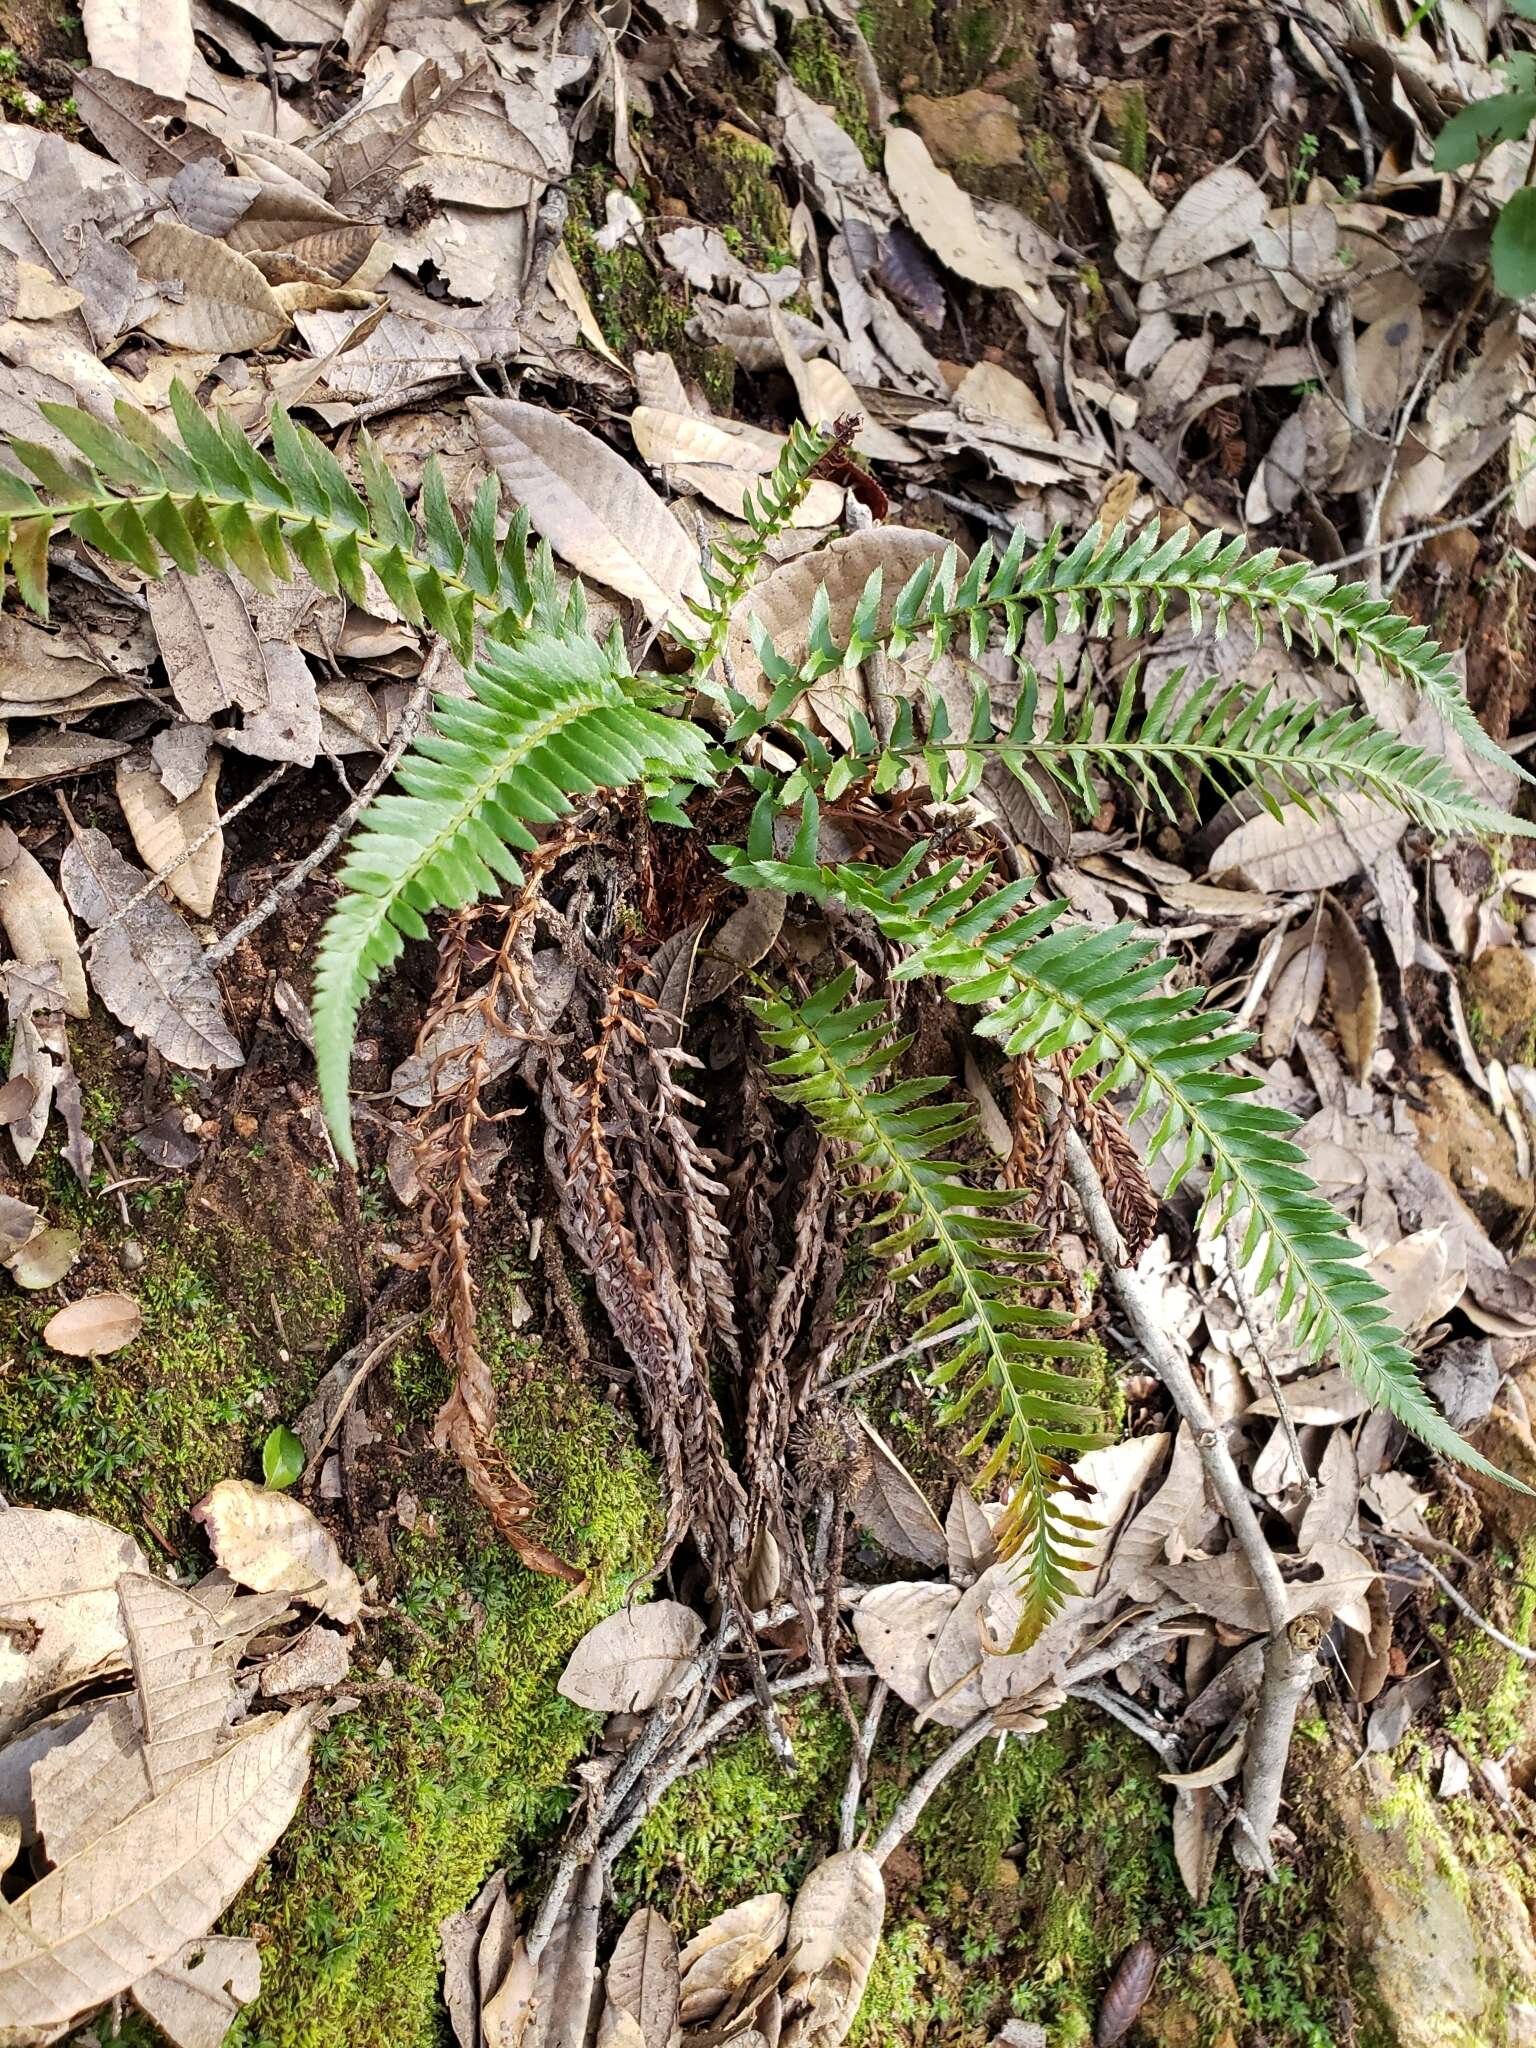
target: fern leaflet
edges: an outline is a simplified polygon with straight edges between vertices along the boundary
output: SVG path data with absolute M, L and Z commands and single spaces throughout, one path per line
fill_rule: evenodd
M 848 1163 L 863 1175 L 868 1192 L 891 1197 L 897 1221 L 872 1249 L 902 1258 L 901 1274 L 920 1286 L 914 1309 L 926 1319 L 917 1341 L 948 1339 L 930 1383 L 951 1391 L 942 1419 L 955 1420 L 988 1399 L 969 1450 L 992 1446 L 982 1485 L 1007 1468 L 1016 1488 L 998 1538 L 1001 1555 L 1020 1558 L 1023 1613 L 1015 1647 L 1026 1647 L 1064 1600 L 1089 1523 L 1065 1511 L 1054 1489 L 1066 1455 L 1106 1440 L 1079 1381 L 1055 1368 L 1095 1356 L 1094 1346 L 1069 1339 L 1067 1317 L 1020 1301 L 1028 1226 L 999 1212 L 1018 1199 L 1014 1191 L 976 1188 L 942 1152 L 970 1131 L 973 1117 L 965 1106 L 931 1100 L 947 1084 L 934 1077 L 892 1082 L 891 1073 L 910 1040 L 887 1040 L 885 1006 L 880 1002 L 846 1003 L 854 978 L 850 968 L 797 1007 L 770 991 L 748 1001 L 766 1041 L 781 1054 L 768 1071 L 778 1096 L 805 1109 L 820 1127 L 848 1147 Z M 875 1222 L 893 1222 L 888 1209 Z
M 928 696 L 921 734 L 911 698 L 892 699 L 890 733 L 882 742 L 857 704 L 846 706 L 851 744 L 836 757 L 811 727 L 784 716 L 777 721 L 802 747 L 803 763 L 787 777 L 759 778 L 783 809 L 811 790 L 832 801 L 865 777 L 879 794 L 916 769 L 938 801 L 957 802 L 973 794 L 991 762 L 1000 762 L 1042 809 L 1045 777 L 1090 817 L 1100 801 L 1090 779 L 1095 772 L 1120 780 L 1171 821 L 1176 821 L 1175 794 L 1194 804 L 1196 779 L 1202 778 L 1222 797 L 1249 789 L 1274 817 L 1289 803 L 1311 816 L 1332 809 L 1341 790 L 1374 796 L 1436 833 L 1534 834 L 1536 827 L 1486 804 L 1466 788 L 1442 759 L 1397 737 L 1355 707 L 1299 703 L 1277 696 L 1272 684 L 1254 691 L 1213 677 L 1190 687 L 1183 669 L 1163 682 L 1138 721 L 1135 677 L 1127 677 L 1106 730 L 1096 730 L 1096 705 L 1087 696 L 1074 717 L 1059 682 L 1042 720 L 1040 678 L 1027 667 L 1013 713 L 1000 718 L 984 683 L 976 685 L 967 732 L 953 732 L 949 705 L 937 691 Z
M 1330 1350 L 1373 1403 L 1387 1407 L 1431 1448 L 1493 1476 L 1505 1477 L 1452 1429 L 1423 1392 L 1410 1354 L 1389 1321 L 1382 1288 L 1365 1272 L 1341 1217 L 1316 1191 L 1292 1138 L 1295 1118 L 1251 1099 L 1260 1084 L 1225 1065 L 1253 1041 L 1224 1010 L 1201 1010 L 1202 992 L 1165 990 L 1166 962 L 1131 927 L 1051 929 L 1067 906 L 1059 902 L 1016 915 L 1033 884 L 1020 881 L 988 894 L 989 871 L 956 860 L 918 877 L 927 846 L 916 847 L 894 868 L 816 865 L 805 832 L 789 861 L 744 859 L 719 848 L 734 883 L 806 893 L 822 903 L 837 899 L 869 914 L 884 936 L 905 950 L 898 977 L 935 976 L 957 1003 L 988 1006 L 976 1028 L 1014 1056 L 1072 1053 L 1074 1074 L 1098 1074 L 1097 1091 L 1135 1088 L 1134 1118 L 1151 1119 L 1148 1160 L 1176 1147 L 1178 1155 L 1170 1189 L 1203 1160 L 1210 1169 L 1206 1214 L 1218 1226 L 1246 1214 L 1242 1257 L 1260 1290 L 1279 1280 L 1278 1311 L 1293 1315 L 1297 1341 L 1316 1357 Z
M 316 960 L 314 1015 L 317 1065 L 323 1104 L 342 1156 L 353 1162 L 347 1075 L 357 1013 L 373 980 L 398 956 L 406 937 L 425 938 L 428 912 L 465 906 L 507 881 L 523 880 L 515 850 L 530 851 L 536 843 L 528 827 L 554 821 L 570 809 L 570 797 L 659 777 L 706 775 L 709 741 L 702 729 L 660 708 L 674 702 L 661 687 L 619 674 L 616 656 L 592 638 L 578 602 L 562 624 L 529 633 L 513 647 L 488 643 L 466 672 L 471 697 L 436 699 L 432 729 L 417 739 L 397 770 L 398 788 L 374 800 L 351 842 L 340 876 L 345 892 L 328 920 Z

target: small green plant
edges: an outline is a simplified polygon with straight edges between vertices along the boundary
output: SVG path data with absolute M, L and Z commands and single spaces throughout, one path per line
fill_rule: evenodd
M 1478 166 L 1497 145 L 1523 139 L 1536 121 L 1536 54 L 1518 51 L 1501 60 L 1508 89 L 1466 106 L 1448 120 L 1435 142 L 1434 168 L 1445 173 Z M 1534 152 L 1523 183 L 1504 204 L 1494 227 L 1491 249 L 1494 280 L 1500 291 L 1517 300 L 1536 292 L 1536 187 L 1530 182 L 1536 159 Z M 1536 21 L 1536 0 L 1510 0 L 1513 13 Z
M 269 1488 L 283 1490 L 295 1484 L 303 1472 L 305 1460 L 304 1447 L 300 1439 L 286 1425 L 280 1424 L 273 1428 L 264 1442 L 262 1459 L 264 1483 Z
M 958 803 L 998 763 L 1034 801 L 1098 807 L 1093 777 L 1110 776 L 1169 819 L 1203 787 L 1317 815 L 1351 792 L 1381 798 L 1433 832 L 1528 832 L 1465 789 L 1444 762 L 1347 707 L 1337 711 L 1181 674 L 1151 693 L 1128 681 L 1103 727 L 1018 661 L 1027 625 L 1153 641 L 1178 607 L 1194 632 L 1238 618 L 1381 664 L 1423 694 L 1471 751 L 1506 761 L 1475 720 L 1449 662 L 1427 633 L 1361 587 L 1216 534 L 1092 529 L 1073 546 L 1015 535 L 1002 551 L 935 553 L 894 593 L 875 568 L 849 616 L 835 627 L 825 585 L 812 603 L 805 656 L 791 664 L 757 628 L 768 701 L 753 702 L 718 672 L 731 618 L 836 437 L 800 427 L 745 509 L 745 536 L 713 548 L 685 674 L 633 674 L 619 635 L 593 636 L 579 582 L 561 595 L 547 544 L 533 550 L 521 511 L 498 542 L 498 488 L 487 481 L 462 526 L 432 464 L 413 512 L 366 434 L 356 444 L 361 491 L 322 442 L 275 408 L 270 458 L 175 388 L 176 441 L 124 404 L 118 431 L 71 407 L 42 408 L 81 459 L 20 439 L 12 451 L 36 483 L 0 470 L 5 555 L 25 603 L 46 613 L 49 539 L 61 526 L 148 575 L 234 565 L 260 590 L 296 575 L 364 603 L 370 568 L 405 618 L 442 633 L 464 665 L 468 696 L 445 699 L 353 836 L 315 967 L 314 1025 L 321 1092 L 340 1154 L 354 1161 L 347 1079 L 357 1016 L 369 989 L 431 917 L 521 884 L 535 834 L 598 792 L 636 792 L 657 828 L 685 831 L 726 792 L 751 801 L 746 840 L 710 849 L 728 882 L 852 910 L 886 945 L 895 982 L 928 981 L 1016 1061 L 1051 1061 L 1099 1097 L 1124 1092 L 1150 1157 L 1172 1162 L 1171 1187 L 1200 1170 L 1210 1223 L 1239 1225 L 1243 1259 L 1314 1355 L 1333 1354 L 1363 1388 L 1439 1451 L 1492 1471 L 1435 1410 L 1342 1221 L 1309 1180 L 1290 1115 L 1257 1101 L 1258 1081 L 1231 1066 L 1252 1038 L 1197 989 L 1168 989 L 1165 961 L 1133 927 L 1088 932 L 975 858 L 941 859 L 921 834 L 887 866 L 823 859 L 824 813 L 917 782 L 935 802 Z M 875 1250 L 911 1279 L 942 1415 L 965 1418 L 1015 1488 L 1004 1537 L 1019 1566 L 1025 1643 L 1064 1599 L 1086 1524 L 1060 1485 L 1065 1459 L 1100 1436 L 1072 1323 L 1034 1298 L 1040 1272 L 1022 1224 L 959 1160 L 971 1123 L 934 1078 L 900 1078 L 888 1000 L 860 1001 L 852 964 L 807 998 L 760 976 L 750 1006 L 774 1059 L 768 1083 L 831 1138 L 881 1232 Z M 1020 701 L 1006 714 L 978 687 L 964 733 L 918 676 L 881 734 L 851 709 L 848 745 L 835 753 L 805 712 L 809 689 L 880 654 L 915 667 L 952 649 L 978 657 L 992 644 L 1019 665 Z

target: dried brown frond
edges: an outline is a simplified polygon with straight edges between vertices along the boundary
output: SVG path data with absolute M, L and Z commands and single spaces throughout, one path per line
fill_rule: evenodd
M 1079 1084 L 1070 1110 L 1101 1178 L 1114 1220 L 1124 1243 L 1128 1262 L 1135 1262 L 1156 1231 L 1160 1202 L 1139 1154 L 1117 1113 L 1105 1100 L 1093 1100 Z

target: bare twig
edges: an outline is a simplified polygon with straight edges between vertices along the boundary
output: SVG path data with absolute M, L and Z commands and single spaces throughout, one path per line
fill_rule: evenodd
M 204 953 L 205 964 L 214 969 L 229 958 L 323 862 L 327 860 L 365 807 L 393 773 L 398 762 L 418 730 L 437 666 L 429 656 L 413 693 L 402 710 L 395 732 L 373 773 L 314 848 L 283 876 L 249 913 Z
M 876 1862 L 883 1865 L 910 1832 L 935 1792 L 965 1757 L 996 1731 L 996 1709 L 987 1709 L 966 1726 L 903 1795 L 888 1823 L 869 1851 Z
M 860 1733 L 853 1746 L 848 1777 L 840 1809 L 839 1849 L 845 1851 L 853 1847 L 859 1805 L 881 1719 L 890 1695 L 890 1687 L 882 1678 L 873 1689 Z
M 1141 1275 L 1119 1264 L 1120 1242 L 1102 1185 L 1083 1141 L 1069 1125 L 1066 1138 L 1066 1168 L 1128 1321 L 1148 1362 L 1162 1380 L 1181 1416 L 1190 1424 L 1201 1460 L 1257 1586 L 1270 1629 L 1263 1682 L 1254 1714 L 1244 1771 L 1243 1804 L 1250 1828 L 1239 1831 L 1234 1852 L 1244 1868 L 1262 1867 L 1279 1807 L 1283 1773 L 1297 1709 L 1316 1678 L 1316 1627 L 1306 1630 L 1291 1622 L 1286 1586 L 1226 1442 L 1187 1360 L 1170 1344 Z
M 1499 1646 L 1525 1663 L 1536 1665 L 1536 1649 L 1521 1644 L 1498 1629 L 1463 1595 L 1450 1579 L 1406 1541 L 1387 1531 L 1377 1531 L 1379 1537 L 1400 1549 L 1423 1572 L 1432 1579 L 1463 1615 Z

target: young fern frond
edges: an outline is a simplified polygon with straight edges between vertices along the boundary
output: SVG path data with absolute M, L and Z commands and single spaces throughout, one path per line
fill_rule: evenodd
M 749 590 L 772 542 L 786 528 L 805 497 L 817 467 L 834 444 L 834 433 L 798 421 L 791 427 L 785 446 L 768 478 L 744 495 L 741 515 L 749 531 L 742 541 L 719 536 L 711 542 L 701 573 L 710 598 L 707 604 L 690 598 L 688 602 L 704 624 L 704 634 L 694 647 L 690 674 L 697 685 L 705 687 L 726 643 L 732 612 Z
M 1174 671 L 1138 718 L 1136 677 L 1127 677 L 1107 729 L 1099 733 L 1091 697 L 1072 716 L 1059 681 L 1043 725 L 1039 719 L 1040 681 L 1034 670 L 1025 667 L 1012 716 L 998 715 L 985 684 L 977 684 L 967 731 L 957 735 L 944 697 L 930 693 L 921 737 L 912 699 L 893 699 L 890 735 L 882 741 L 858 706 L 849 705 L 850 745 L 836 757 L 810 728 L 787 717 L 777 723 L 798 740 L 806 756 L 800 767 L 774 785 L 779 806 L 795 804 L 808 789 L 832 801 L 866 776 L 877 791 L 889 789 L 913 768 L 923 775 L 935 800 L 957 802 L 973 793 L 991 762 L 1000 761 L 1039 806 L 1047 777 L 1089 817 L 1100 802 L 1090 779 L 1094 772 L 1123 782 L 1145 803 L 1174 822 L 1178 795 L 1193 804 L 1197 778 L 1225 797 L 1249 789 L 1274 817 L 1290 802 L 1311 817 L 1334 808 L 1340 792 L 1375 796 L 1436 833 L 1534 834 L 1536 827 L 1484 803 L 1461 783 L 1442 759 L 1401 739 L 1352 706 L 1299 703 L 1278 696 L 1272 684 L 1253 690 L 1213 677 L 1187 688 L 1187 671 Z
M 569 811 L 571 797 L 648 780 L 708 774 L 709 739 L 700 728 L 666 710 L 678 702 L 657 682 L 642 683 L 621 673 L 619 652 L 600 645 L 588 630 L 579 594 L 562 623 L 528 632 L 514 645 L 487 644 L 466 669 L 470 698 L 438 697 L 431 729 L 416 740 L 397 769 L 398 790 L 377 797 L 362 819 L 339 875 L 345 892 L 327 922 L 317 957 L 313 1013 L 320 1092 L 339 1152 L 353 1162 L 348 1079 L 356 1016 L 370 985 L 398 955 L 406 937 L 426 937 L 426 914 L 460 907 L 523 877 L 515 852 L 535 848 L 530 826 L 552 822 Z
M 991 1447 L 982 1485 L 1006 1469 L 1015 1484 L 1012 1502 L 998 1532 L 1000 1554 L 1018 1560 L 1023 1612 L 1015 1647 L 1025 1647 L 1063 1602 L 1091 1523 L 1065 1511 L 1055 1489 L 1064 1458 L 1105 1440 L 1080 1381 L 1059 1367 L 1094 1356 L 1094 1347 L 1068 1338 L 1068 1318 L 1021 1300 L 1030 1263 L 1027 1226 L 1000 1212 L 1018 1198 L 1012 1191 L 974 1187 L 945 1151 L 972 1128 L 968 1108 L 931 1099 L 946 1083 L 934 1077 L 894 1082 L 892 1072 L 911 1040 L 887 1038 L 887 1009 L 881 1002 L 847 1003 L 854 979 L 850 968 L 798 1006 L 771 991 L 747 999 L 764 1038 L 781 1055 L 768 1070 L 779 1097 L 805 1109 L 821 1129 L 847 1147 L 846 1163 L 863 1177 L 866 1193 L 891 1199 L 873 1221 L 886 1229 L 872 1249 L 903 1261 L 898 1272 L 920 1289 L 912 1308 L 925 1319 L 918 1341 L 937 1340 L 944 1359 L 930 1373 L 930 1384 L 947 1391 L 942 1419 L 970 1418 L 976 1425 L 970 1451 Z
M 1001 557 L 985 542 L 959 582 L 957 551 L 930 558 L 908 579 L 883 625 L 879 573 L 872 575 L 844 637 L 831 632 L 825 606 L 813 621 L 809 651 L 795 672 L 780 660 L 774 681 L 792 675 L 803 685 L 839 667 L 852 667 L 880 648 L 896 657 L 921 642 L 935 655 L 959 641 L 977 657 L 996 632 L 1006 653 L 1017 653 L 1031 612 L 1039 614 L 1046 639 L 1078 629 L 1102 638 L 1118 623 L 1133 639 L 1161 633 L 1173 603 L 1183 600 L 1192 633 L 1202 632 L 1207 608 L 1220 632 L 1234 611 L 1247 614 L 1257 633 L 1267 613 L 1275 619 L 1288 645 L 1297 631 L 1316 649 L 1371 656 L 1420 690 L 1470 749 L 1509 767 L 1511 758 L 1481 730 L 1447 656 L 1427 632 L 1372 595 L 1363 584 L 1346 584 L 1307 563 L 1284 563 L 1274 548 L 1250 554 L 1242 540 L 1183 529 L 1162 541 L 1150 522 L 1132 537 L 1122 523 L 1107 534 L 1097 524 L 1067 550 L 1058 531 L 1033 551 L 1022 530 L 1016 530 Z
M 270 459 L 224 414 L 205 414 L 179 380 L 170 391 L 180 442 L 126 402 L 118 402 L 119 431 L 73 406 L 43 404 L 40 412 L 80 453 L 80 460 L 19 437 L 9 450 L 37 482 L 0 467 L 0 573 L 8 568 L 26 605 L 47 618 L 48 539 L 64 527 L 109 556 L 158 579 L 174 565 L 187 573 L 234 566 L 262 591 L 302 574 L 328 595 L 339 590 L 360 607 L 369 603 L 365 570 L 372 570 L 403 618 L 441 633 L 462 662 L 469 659 L 478 628 L 488 638 L 510 640 L 538 620 L 553 624 L 559 603 L 549 563 L 536 575 L 529 558 L 527 514 L 519 509 L 502 545 L 495 539 L 500 490 L 492 478 L 483 483 L 464 531 L 454 513 L 435 460 L 427 464 L 419 501 L 420 532 L 396 483 L 367 433 L 356 444 L 363 489 L 360 495 L 330 450 L 279 406 L 272 411 Z
M 922 877 L 923 845 L 890 870 L 864 865 L 818 866 L 810 842 L 799 844 L 788 861 L 727 857 L 727 872 L 736 884 L 802 892 L 823 903 L 839 900 L 868 914 L 886 938 L 905 949 L 898 977 L 934 976 L 958 1004 L 987 1006 L 975 1029 L 1013 1056 L 1073 1054 L 1073 1073 L 1097 1076 L 1096 1090 L 1135 1089 L 1133 1117 L 1150 1123 L 1147 1157 L 1177 1153 L 1170 1189 L 1202 1162 L 1210 1169 L 1205 1214 L 1218 1226 L 1245 1216 L 1242 1258 L 1258 1289 L 1279 1281 L 1278 1313 L 1293 1316 L 1297 1341 L 1315 1357 L 1331 1351 L 1373 1403 L 1387 1407 L 1431 1448 L 1491 1475 L 1505 1477 L 1452 1429 L 1422 1390 L 1411 1356 L 1388 1319 L 1384 1290 L 1365 1272 L 1342 1219 L 1317 1191 L 1291 1138 L 1296 1119 L 1252 1099 L 1260 1084 L 1226 1066 L 1253 1041 L 1224 1010 L 1201 1010 L 1202 991 L 1165 989 L 1167 966 L 1150 941 L 1123 925 L 1104 930 L 1055 925 L 1066 905 L 1059 902 L 1019 914 L 1032 883 L 1019 881 L 989 894 L 989 870 L 955 860 Z

